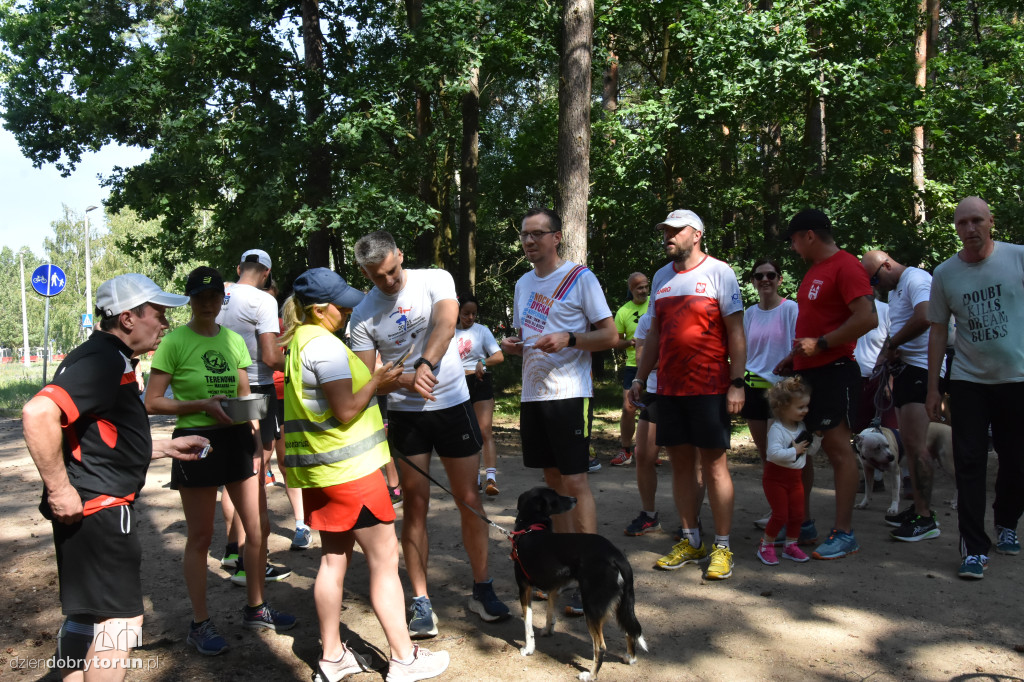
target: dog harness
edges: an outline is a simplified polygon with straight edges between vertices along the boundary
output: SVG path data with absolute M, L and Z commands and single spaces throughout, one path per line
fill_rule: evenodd
M 509 537 L 512 543 L 512 549 L 509 557 L 517 564 L 529 583 L 531 579 L 523 564 L 518 552 L 517 542 L 520 537 L 526 534 L 534 531 L 547 530 L 549 525 L 541 523 L 533 523 L 526 529 L 510 532 Z

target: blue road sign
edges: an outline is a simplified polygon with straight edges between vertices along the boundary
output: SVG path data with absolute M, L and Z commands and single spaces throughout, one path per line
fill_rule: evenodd
M 89 314 L 81 314 L 81 327 L 88 329 L 93 327 L 93 315 Z
M 51 264 L 44 264 L 39 266 L 33 271 L 31 283 L 34 290 L 41 295 L 48 297 L 55 296 L 62 292 L 66 284 L 66 277 L 64 271 L 58 266 Z

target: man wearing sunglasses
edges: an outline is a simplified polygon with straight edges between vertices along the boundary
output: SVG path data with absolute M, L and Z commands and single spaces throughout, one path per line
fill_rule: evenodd
M 854 356 L 855 340 L 877 326 L 878 318 L 869 278 L 857 258 L 835 244 L 830 219 L 819 209 L 804 209 L 793 218 L 783 236 L 795 252 L 812 264 L 799 286 L 797 301 L 799 307 L 793 351 L 776 368 L 775 374 L 798 372 L 812 390 L 810 409 L 804 421 L 809 430 L 822 432 L 822 445 L 834 471 L 836 510 L 835 523 L 829 537 L 811 555 L 817 559 L 839 559 L 860 550 L 852 529 L 852 513 L 859 476 L 856 456 L 851 443 L 851 426 L 859 397 L 861 376 Z M 813 483 L 813 469 L 809 460 L 804 469 L 804 488 L 809 491 Z
M 883 251 L 873 250 L 863 254 L 862 265 L 867 273 L 872 273 L 871 284 L 880 291 L 889 292 L 889 334 L 884 342 L 876 364 L 888 363 L 893 377 L 893 396 L 901 438 L 909 459 L 914 504 L 904 511 L 885 518 L 890 525 L 899 524 L 890 536 L 897 540 L 911 542 L 938 537 L 940 533 L 935 515 L 930 506 L 935 462 L 927 447 L 928 416 L 925 407 L 927 392 L 927 354 L 929 333 L 928 310 L 932 276 L 924 270 L 900 264 Z

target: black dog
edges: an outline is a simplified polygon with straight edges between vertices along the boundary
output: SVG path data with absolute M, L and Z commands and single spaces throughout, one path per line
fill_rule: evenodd
M 546 637 L 552 634 L 556 619 L 554 598 L 558 589 L 574 582 L 578 584 L 585 617 L 593 642 L 593 670 L 579 674 L 580 680 L 596 680 L 606 646 L 603 635 L 603 625 L 613 612 L 627 639 L 627 662 L 632 665 L 636 662 L 636 645 L 647 648 L 634 612 L 633 572 L 625 556 L 610 541 L 596 534 L 554 534 L 551 529 L 551 516 L 569 511 L 575 506 L 577 499 L 558 495 L 552 488 L 536 487 L 519 496 L 512 555 L 525 624 L 525 645 L 520 651 L 525 656 L 534 653 L 535 644 L 532 622 L 531 598 L 534 586 L 549 593 L 547 623 L 541 634 Z

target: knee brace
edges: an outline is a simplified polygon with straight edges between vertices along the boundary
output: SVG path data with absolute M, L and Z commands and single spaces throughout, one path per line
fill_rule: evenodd
M 56 664 L 60 670 L 79 670 L 84 668 L 84 662 L 94 638 L 94 621 L 92 617 L 79 615 L 66 618 L 60 629 L 57 637 Z

